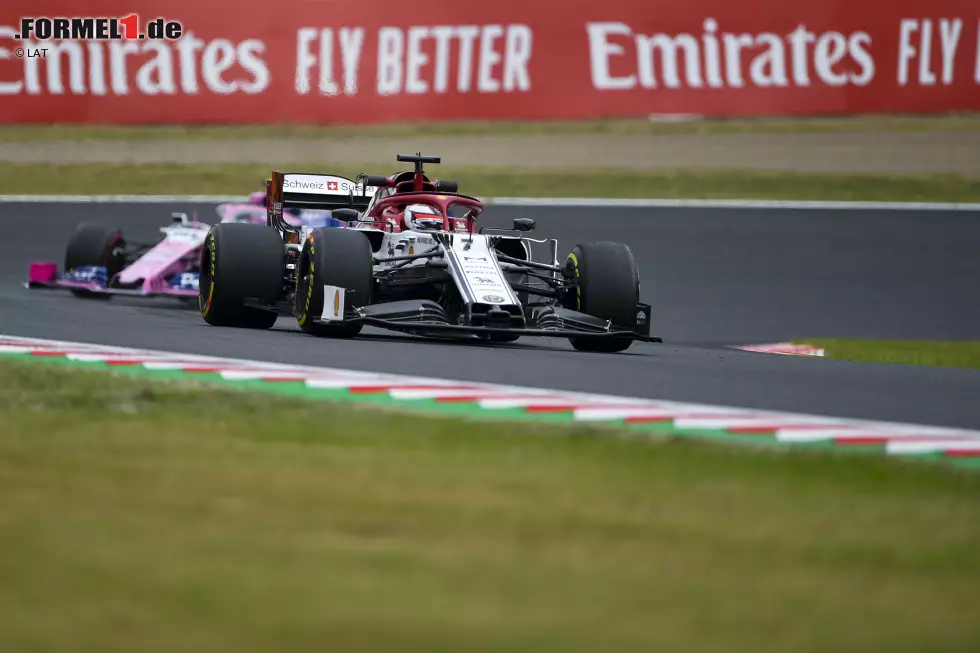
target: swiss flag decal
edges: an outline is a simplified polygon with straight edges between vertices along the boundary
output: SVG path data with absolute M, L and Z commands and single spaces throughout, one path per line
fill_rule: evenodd
M 332 181 L 328 181 L 327 184 L 327 189 L 330 190 L 338 190 L 338 182 Z

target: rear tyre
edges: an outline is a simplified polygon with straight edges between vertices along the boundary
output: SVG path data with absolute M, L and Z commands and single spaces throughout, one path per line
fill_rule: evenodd
M 578 280 L 577 292 L 566 301 L 566 308 L 579 311 L 598 318 L 611 321 L 616 327 L 627 328 L 636 322 L 636 308 L 639 301 L 639 280 L 637 264 L 628 246 L 611 242 L 591 242 L 576 245 L 566 261 L 565 274 Z M 629 348 L 633 341 L 627 338 L 619 338 L 576 336 L 568 338 L 573 347 L 580 351 L 610 353 L 620 352 Z
M 323 286 L 328 285 L 345 289 L 345 305 L 350 306 L 365 306 L 371 303 L 373 284 L 373 250 L 367 237 L 358 231 L 333 228 L 320 228 L 313 231 L 305 243 L 300 259 L 297 286 L 295 311 L 300 329 L 305 333 L 319 337 L 352 338 L 360 333 L 363 325 L 346 323 L 327 324 L 314 322 L 323 314 L 324 302 Z
M 98 223 L 81 223 L 67 243 L 65 255 L 65 270 L 69 271 L 77 268 L 93 266 L 107 268 L 107 282 L 126 267 L 125 242 L 121 229 Z M 73 294 L 80 298 L 110 300 L 111 295 L 83 290 L 73 289 Z
M 221 223 L 212 227 L 205 242 L 201 258 L 198 306 L 204 321 L 213 326 L 259 329 L 270 329 L 278 319 L 278 311 L 264 310 L 246 305 L 246 300 L 255 300 L 274 305 L 279 299 L 282 291 L 285 266 L 285 248 L 279 232 L 264 225 L 244 223 Z

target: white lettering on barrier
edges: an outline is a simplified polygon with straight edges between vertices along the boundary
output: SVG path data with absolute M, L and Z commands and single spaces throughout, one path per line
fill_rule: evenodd
M 633 88 L 637 82 L 634 74 L 624 77 L 613 77 L 610 68 L 610 57 L 625 55 L 625 48 L 621 45 L 609 42 L 609 37 L 618 34 L 626 36 L 633 35 L 629 27 L 622 23 L 604 22 L 606 23 L 590 23 L 586 25 L 589 41 L 591 74 L 593 86 L 598 90 L 624 90 Z
M 919 64 L 919 83 L 923 85 L 935 85 L 936 78 L 930 67 L 931 62 L 932 24 L 932 20 L 926 19 L 922 21 L 920 33 L 921 34 Z
M 428 90 L 428 85 L 421 75 L 422 67 L 428 63 L 429 59 L 421 47 L 421 41 L 428 36 L 429 30 L 424 27 L 411 27 L 408 31 L 408 40 L 405 82 L 405 91 L 410 94 L 425 94 Z
M 786 68 L 785 50 L 782 38 L 778 35 L 771 33 L 762 33 L 757 38 L 758 42 L 766 46 L 766 50 L 761 54 L 753 59 L 750 65 L 750 77 L 757 86 L 764 87 L 774 86 L 779 87 L 784 87 L 789 85 Z
M 909 72 L 908 65 L 911 59 L 916 56 L 917 52 L 911 41 L 912 33 L 918 29 L 918 21 L 913 19 L 901 19 L 899 29 L 900 33 L 899 42 L 897 82 L 901 86 L 907 85 L 909 77 Z
M 343 78 L 344 94 L 349 95 L 356 94 L 360 59 L 364 38 L 364 28 L 340 28 L 337 34 L 339 38 L 334 39 L 334 30 L 330 28 L 301 27 L 297 31 L 297 46 L 295 80 L 295 88 L 298 94 L 305 95 L 309 93 L 311 86 L 310 79 L 313 67 L 319 66 L 318 89 L 321 95 L 333 96 L 339 94 L 339 83 L 335 77 L 335 51 L 338 46 Z M 311 49 L 316 39 L 319 39 L 319 55 L 314 55 Z
M 20 93 L 24 85 L 22 80 L 16 81 L 0 81 L 0 95 L 15 95 Z M 8 26 L 0 26 L 0 38 L 5 39 L 9 39 L 12 43 L 15 36 L 19 33 L 15 28 Z M 14 49 L 0 46 L 0 61 L 11 59 L 14 57 L 13 50 Z
M 154 58 L 139 69 L 136 79 L 137 85 L 143 92 L 149 95 L 154 95 L 162 93 L 171 94 L 176 93 L 176 87 L 174 76 L 172 57 L 170 48 L 163 42 L 152 41 L 146 44 L 147 48 L 155 52 Z
M 869 48 L 872 42 L 871 36 L 865 32 L 854 32 L 849 39 L 849 47 L 851 55 L 862 71 L 860 74 L 851 76 L 851 82 L 858 86 L 865 86 L 869 84 L 874 77 L 875 71 L 875 63 L 873 58 L 870 53 Z
M 623 22 L 586 22 L 592 85 L 596 90 L 807 87 L 817 83 L 833 87 L 866 86 L 874 80 L 876 66 L 871 54 L 872 38 L 867 32 L 811 31 L 802 23 L 788 33 L 731 33 L 720 29 L 717 19 L 706 17 L 700 33 L 636 33 Z M 237 42 L 223 38 L 203 40 L 190 31 L 176 41 L 111 42 L 55 41 L 45 43 L 46 57 L 23 58 L 23 76 L 0 79 L 0 95 L 149 95 L 262 93 L 271 82 L 263 41 L 252 39 Z M 377 94 L 471 93 L 529 92 L 533 32 L 527 25 L 518 24 L 383 27 L 378 30 Z M 295 83 L 297 94 L 307 95 L 315 85 L 321 95 L 356 94 L 366 31 L 361 27 L 302 27 L 297 29 Z M 914 74 L 920 86 L 955 84 L 956 59 L 964 33 L 962 17 L 941 18 L 905 18 L 899 21 L 897 85 L 907 86 Z M 17 28 L 0 25 L 0 61 L 13 59 L 14 46 L 37 47 L 41 44 L 13 40 Z M 979 20 L 973 80 L 980 85 L 980 24 Z
M 401 88 L 402 69 L 401 60 L 401 54 L 403 47 L 402 30 L 392 27 L 384 27 L 379 30 L 378 36 L 377 77 L 377 92 L 381 95 L 390 95 L 398 93 Z
M 656 89 L 662 87 L 670 89 L 711 87 L 718 88 L 811 86 L 811 69 L 820 82 L 829 86 L 868 85 L 874 77 L 875 65 L 870 53 L 871 37 L 866 31 L 855 31 L 848 35 L 835 31 L 827 31 L 818 35 L 801 24 L 785 36 L 769 32 L 759 34 L 719 32 L 718 22 L 710 16 L 703 21 L 703 32 L 699 37 L 689 33 L 669 34 L 662 33 L 636 34 L 628 24 L 620 22 L 590 22 L 585 25 L 588 41 L 592 85 L 598 90 Z
M 953 81 L 954 66 L 956 53 L 963 24 L 962 20 L 958 18 L 951 21 L 947 19 L 943 18 L 939 20 L 941 49 L 942 55 L 942 67 L 941 80 L 944 85 L 950 85 Z
M 975 65 L 975 75 L 974 79 L 976 84 L 980 85 L 980 19 L 978 19 L 977 26 L 977 43 Z
M 0 95 L 66 95 L 130 95 L 132 80 L 140 95 L 172 95 L 180 93 L 194 95 L 200 93 L 199 78 L 208 92 L 223 95 L 237 93 L 254 94 L 263 92 L 270 84 L 270 73 L 264 58 L 265 44 L 257 38 L 236 42 L 221 38 L 205 41 L 188 32 L 175 41 L 114 41 L 106 43 L 75 40 L 56 40 L 40 44 L 29 40 L 13 41 L 17 30 L 11 26 L 0 26 L 0 39 L 7 39 L 23 48 L 45 47 L 47 52 L 45 57 L 24 57 L 22 78 L 0 82 Z M 3 46 L 0 50 L 0 60 L 11 59 L 12 48 Z M 133 69 L 131 57 L 139 57 L 139 64 Z
M 937 84 L 937 77 L 932 65 L 933 21 L 929 19 L 907 19 L 901 19 L 899 28 L 898 83 L 901 87 L 908 85 L 910 78 L 910 69 L 913 58 L 918 60 L 918 85 L 931 86 Z M 940 18 L 937 25 L 940 57 L 940 78 L 942 85 L 951 85 L 954 81 L 956 55 L 962 30 L 963 22 L 960 18 L 951 19 Z M 914 45 L 912 39 L 915 32 L 919 33 L 918 46 Z M 978 57 L 980 57 L 980 44 L 978 44 Z
M 528 26 L 520 24 L 480 26 L 413 26 L 406 29 L 395 27 L 381 27 L 378 32 L 377 57 L 377 94 L 385 96 L 405 94 L 446 93 L 450 86 L 449 72 L 455 62 L 457 70 L 455 92 L 470 93 L 475 78 L 476 90 L 481 93 L 529 91 L 531 87 L 529 64 L 532 50 L 533 34 Z

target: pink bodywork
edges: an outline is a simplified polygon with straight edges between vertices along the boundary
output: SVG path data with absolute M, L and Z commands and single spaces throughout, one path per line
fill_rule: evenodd
M 57 262 L 32 262 L 29 268 L 28 285 L 32 287 L 50 287 L 85 290 L 96 293 L 127 295 L 161 295 L 195 297 L 199 294 L 197 290 L 172 288 L 169 280 L 176 275 L 189 271 L 198 263 L 202 244 L 209 230 L 205 228 L 187 228 L 185 238 L 173 239 L 167 238 L 148 251 L 137 261 L 110 280 L 110 286 L 114 282 L 129 284 L 141 283 L 139 287 L 131 289 L 106 288 L 95 282 L 57 279 Z
M 248 216 L 248 221 L 257 224 L 267 224 L 267 216 L 264 193 L 253 193 L 250 197 L 248 203 L 228 203 L 217 206 L 216 211 L 222 222 L 239 221 L 240 216 Z M 288 224 L 298 227 L 304 224 L 299 217 L 288 211 L 283 211 L 283 217 Z
M 167 239 L 158 244 L 130 266 L 126 268 L 115 277 L 115 283 L 132 284 L 142 280 L 141 294 L 165 294 L 195 296 L 199 293 L 195 290 L 171 288 L 169 280 L 175 275 L 187 272 L 199 262 L 200 249 L 208 229 L 200 230 L 201 239 Z
M 46 261 L 30 262 L 27 286 L 84 290 L 102 294 L 151 296 L 158 295 L 189 297 L 198 297 L 198 290 L 173 288 L 170 280 L 176 275 L 191 271 L 199 262 L 200 255 L 209 227 L 194 220 L 194 224 L 179 229 L 149 250 L 131 265 L 109 280 L 108 289 L 94 281 L 78 281 L 59 278 L 57 263 Z M 256 224 L 266 224 L 265 193 L 257 192 L 250 195 L 247 203 L 226 203 L 216 207 L 220 220 L 226 222 L 245 220 Z M 303 220 L 297 215 L 284 213 L 285 221 L 296 226 L 302 226 Z M 133 288 L 112 288 L 115 283 L 127 285 L 140 284 Z

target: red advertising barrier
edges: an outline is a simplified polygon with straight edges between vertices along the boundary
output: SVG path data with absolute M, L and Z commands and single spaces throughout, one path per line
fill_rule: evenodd
M 773 0 L 613 0 L 586 3 L 573 0 L 449 0 L 352 2 L 348 0 L 6 0 L 0 8 L 0 123 L 89 122 L 124 123 L 373 123 L 389 121 L 498 119 L 573 119 L 678 114 L 715 116 L 941 112 L 980 109 L 980 3 L 976 0 L 892 0 L 888 2 Z M 35 20 L 21 39 L 22 18 L 123 18 L 142 33 L 156 17 L 181 23 L 179 39 L 43 40 L 52 24 Z

